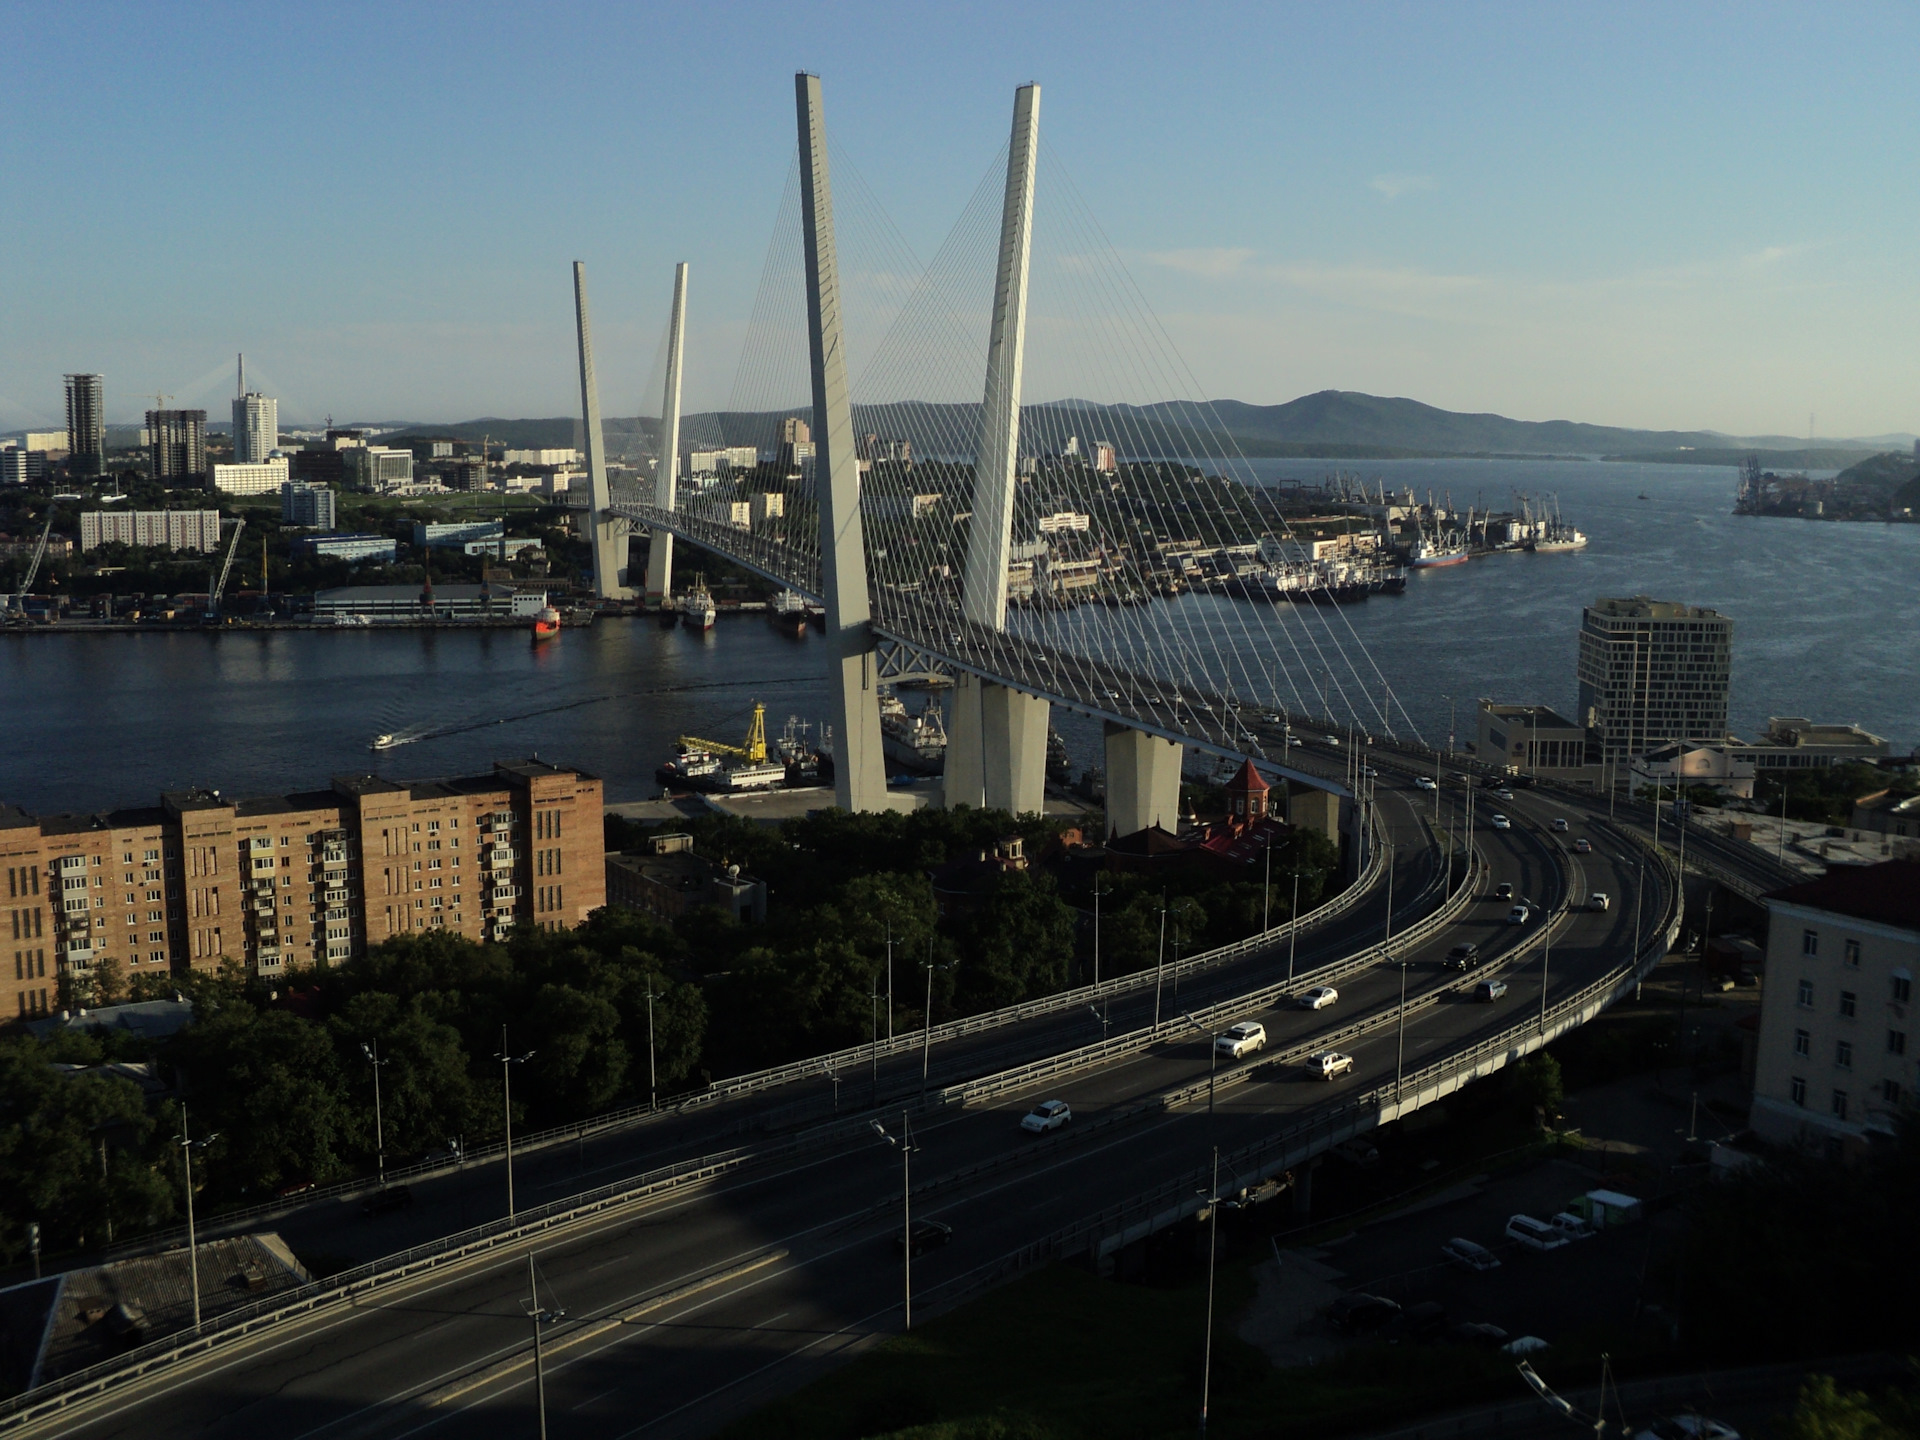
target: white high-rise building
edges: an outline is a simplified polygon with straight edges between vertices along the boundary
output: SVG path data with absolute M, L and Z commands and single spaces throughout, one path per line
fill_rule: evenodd
M 254 463 L 214 464 L 211 468 L 211 489 L 232 494 L 256 494 L 277 493 L 290 481 L 289 462 L 285 457 Z
M 246 393 L 235 398 L 232 403 L 234 454 L 235 463 L 256 464 L 265 462 L 272 451 L 278 448 L 277 399 L 256 393 Z

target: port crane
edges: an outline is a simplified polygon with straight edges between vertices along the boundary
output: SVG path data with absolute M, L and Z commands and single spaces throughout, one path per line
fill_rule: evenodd
M 51 527 L 54 519 L 54 508 L 50 503 L 43 529 L 18 590 L 10 599 L 7 608 L 8 615 L 15 616 L 24 614 L 24 597 L 29 593 L 49 547 Z
M 764 704 L 756 700 L 744 745 L 738 746 L 687 735 L 679 736 L 679 743 L 684 750 L 700 750 L 731 756 L 753 764 L 762 764 L 768 761 L 768 749 L 766 740 Z
M 218 579 L 209 596 L 208 618 L 213 621 L 219 619 L 221 601 L 246 522 L 243 516 L 236 520 L 236 528 L 220 571 Z

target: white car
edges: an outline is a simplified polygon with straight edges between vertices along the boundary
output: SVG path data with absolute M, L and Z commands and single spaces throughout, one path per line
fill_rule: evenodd
M 1301 747 L 1305 744 L 1302 739 L 1295 735 L 1289 734 L 1285 737 L 1286 745 L 1290 748 L 1296 748 Z
M 1068 1104 L 1061 1100 L 1049 1100 L 1038 1103 L 1020 1122 L 1021 1129 L 1029 1133 L 1040 1134 L 1064 1127 L 1071 1122 L 1072 1113 Z
M 1548 1223 L 1569 1240 L 1592 1238 L 1597 1233 L 1583 1218 L 1563 1210 L 1550 1216 Z
M 1491 817 L 1489 823 L 1493 829 L 1505 831 L 1512 829 L 1512 822 L 1504 813 L 1496 812 Z
M 1437 783 L 1431 776 L 1421 775 L 1415 778 L 1413 783 L 1417 789 L 1428 792 L 1432 792 L 1438 789 Z
M 1337 747 L 1342 743 L 1339 737 L 1332 735 L 1325 735 L 1324 741 L 1327 745 Z
M 1531 909 L 1527 904 L 1521 903 L 1513 906 L 1510 910 L 1507 917 L 1507 923 L 1511 925 L 1525 925 L 1531 917 Z
M 1299 1007 L 1314 1011 L 1334 1005 L 1338 999 L 1338 991 L 1334 987 L 1320 986 L 1305 992 L 1299 999 Z
M 1550 1251 L 1568 1245 L 1571 1241 L 1553 1225 L 1525 1214 L 1516 1214 L 1510 1218 L 1504 1231 L 1508 1237 L 1527 1248 L 1538 1251 Z
M 1444 1258 L 1464 1268 L 1476 1271 L 1485 1271 L 1500 1267 L 1500 1260 L 1483 1246 L 1461 1237 L 1453 1237 L 1440 1247 Z
M 1238 1022 L 1216 1037 L 1214 1042 L 1216 1053 L 1236 1060 L 1264 1048 L 1267 1037 L 1263 1026 L 1256 1022 Z
M 1596 912 L 1607 912 L 1610 907 L 1610 896 L 1604 892 L 1593 892 L 1589 898 L 1589 910 Z
M 1565 818 L 1557 817 L 1551 821 L 1551 829 L 1556 833 L 1566 833 L 1569 828 L 1569 823 Z
M 1551 1348 L 1548 1342 L 1538 1336 L 1520 1336 L 1500 1347 L 1503 1352 L 1515 1356 L 1524 1356 L 1538 1353 Z
M 1306 1062 L 1307 1070 L 1316 1077 L 1330 1081 L 1351 1071 L 1354 1063 L 1352 1056 L 1336 1051 L 1328 1050 L 1311 1055 Z

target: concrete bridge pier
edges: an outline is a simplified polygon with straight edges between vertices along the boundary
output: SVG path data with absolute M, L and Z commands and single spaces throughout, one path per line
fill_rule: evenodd
M 1170 832 L 1178 831 L 1179 789 L 1184 747 L 1145 732 L 1108 722 L 1105 727 L 1107 837 L 1130 834 L 1157 824 Z
M 606 473 L 603 434 L 592 347 L 584 263 L 574 263 L 578 351 L 583 410 L 582 414 L 589 484 L 589 505 L 587 513 L 587 536 L 592 548 L 595 595 L 602 599 L 622 599 L 631 597 L 623 558 L 626 542 L 625 525 L 611 513 L 611 496 Z
M 670 512 L 675 508 L 679 446 L 685 311 L 688 274 L 686 261 L 676 265 L 672 306 L 670 315 L 667 364 L 660 426 L 658 467 L 655 478 L 654 503 L 659 508 Z M 672 588 L 674 535 L 656 527 L 651 537 L 645 586 L 646 600 L 651 604 L 663 604 L 671 600 Z
M 1049 704 L 1045 699 L 964 673 L 957 676 L 953 695 L 944 785 L 944 803 L 950 808 L 960 804 L 1006 810 L 1015 814 L 1043 812 Z

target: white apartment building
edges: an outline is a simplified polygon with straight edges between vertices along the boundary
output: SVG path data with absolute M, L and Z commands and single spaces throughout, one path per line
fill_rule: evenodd
M 265 462 L 273 451 L 279 448 L 276 399 L 252 392 L 234 398 L 232 405 L 234 460 L 242 464 L 255 464 Z
M 1920 1037 L 1914 1034 L 1914 972 L 1920 968 L 1920 861 L 1894 860 L 1868 867 L 1836 867 L 1820 879 L 1788 887 L 1765 898 L 1771 916 L 1750 1125 L 1756 1136 L 1775 1143 L 1820 1146 L 1837 1158 L 1875 1133 L 1891 1133 L 1898 1115 L 1920 1087 Z
M 508 449 L 503 451 L 503 463 L 509 466 L 518 465 L 533 467 L 571 467 L 580 463 L 582 458 L 578 448 Z
M 341 452 L 346 472 L 356 489 L 373 493 L 393 493 L 413 484 L 413 456 L 410 450 L 373 446 L 343 448 Z
M 219 549 L 221 528 L 220 516 L 217 510 L 192 511 L 94 511 L 81 513 L 81 551 L 85 552 L 112 543 L 208 553 Z
M 289 462 L 284 456 L 255 463 L 215 464 L 211 466 L 211 488 L 228 494 L 245 495 L 279 493 L 289 480 Z

